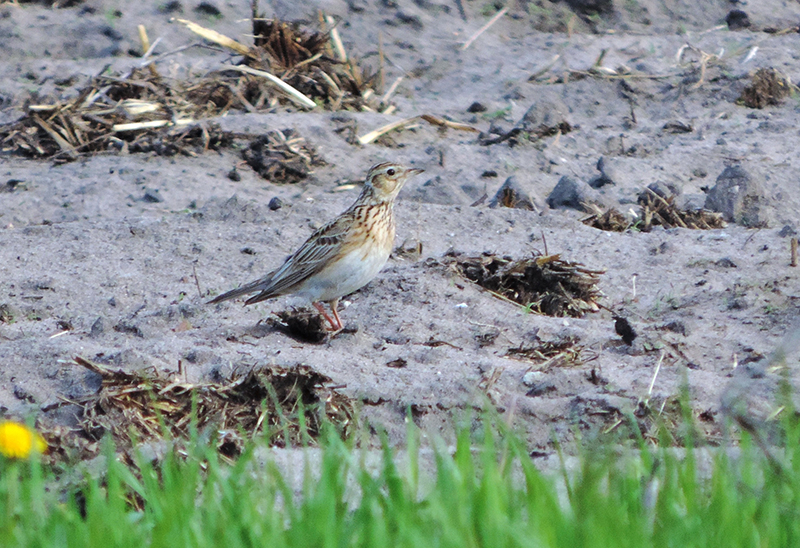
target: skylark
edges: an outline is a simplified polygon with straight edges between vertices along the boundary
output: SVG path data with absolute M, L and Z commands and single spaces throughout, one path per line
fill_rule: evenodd
M 209 303 L 217 303 L 251 293 L 258 293 L 244 302 L 248 305 L 282 295 L 293 294 L 308 298 L 329 324 L 331 331 L 337 332 L 344 329 L 337 310 L 340 298 L 361 288 L 375 277 L 387 261 L 393 245 L 395 234 L 393 208 L 396 197 L 407 180 L 424 171 L 392 163 L 382 163 L 372 167 L 368 172 L 363 189 L 355 203 L 335 219 L 319 229 L 293 254 L 281 266 L 264 277 L 212 299 Z M 325 312 L 322 301 L 331 306 L 332 317 Z

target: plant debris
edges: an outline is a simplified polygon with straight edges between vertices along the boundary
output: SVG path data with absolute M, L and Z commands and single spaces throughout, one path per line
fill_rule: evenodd
M 270 325 L 287 335 L 301 342 L 320 343 L 324 341 L 330 334 L 325 327 L 325 322 L 322 316 L 317 312 L 305 307 L 300 307 L 275 313 L 275 318 L 270 317 L 268 321 Z
M 588 209 L 592 214 L 580 220 L 582 223 L 600 230 L 616 232 L 624 232 L 633 226 L 633 223 L 623 214 L 614 208 L 609 208 L 605 211 L 595 204 L 584 204 L 584 208 Z
M 388 99 L 378 98 L 376 88 L 380 81 L 381 69 L 375 71 L 360 65 L 355 57 L 346 53 L 332 18 L 320 17 L 322 27 L 332 24 L 330 29 L 314 30 L 293 22 L 265 18 L 258 13 L 257 0 L 251 3 L 254 46 L 248 46 L 186 20 L 179 20 L 192 31 L 244 57 L 241 72 L 260 77 L 256 81 L 260 93 L 269 96 L 271 103 L 293 101 L 311 109 L 318 104 L 329 110 L 354 110 L 391 111 L 395 108 L 388 103 Z M 276 93 L 275 85 L 283 92 Z
M 334 58 L 335 45 L 331 39 L 332 34 L 304 28 L 296 23 L 265 19 L 256 15 L 256 2 L 253 2 L 253 22 L 254 46 L 251 50 L 254 55 L 246 60 L 248 65 L 268 70 L 273 73 L 281 73 L 282 80 L 316 102 L 322 103 L 328 110 L 361 110 L 365 108 L 378 111 L 379 105 L 375 96 L 378 73 L 361 67 L 354 57 L 344 60 Z
M 488 146 L 502 143 L 507 141 L 511 147 L 518 145 L 522 140 L 535 141 L 548 137 L 569 133 L 576 128 L 566 121 L 560 121 L 557 125 L 549 126 L 543 124 L 531 129 L 526 129 L 523 127 L 514 127 L 507 131 L 498 127 L 493 127 L 487 132 L 479 134 L 478 143 L 483 146 Z
M 605 271 L 589 269 L 579 263 L 573 263 L 562 260 L 558 255 L 536 255 L 530 258 L 515 261 L 508 257 L 500 257 L 487 253 L 480 256 L 463 256 L 455 252 L 451 252 L 446 256 L 453 258 L 451 263 L 459 274 L 472 281 L 499 297 L 522 305 L 529 311 L 550 316 L 563 317 L 561 316 L 581 317 L 587 312 L 600 310 L 596 302 L 603 296 L 597 285 L 598 278 Z
M 153 369 L 128 372 L 76 357 L 75 363 L 101 376 L 101 386 L 97 393 L 72 401 L 83 409 L 79 430 L 87 439 L 95 441 L 109 433 L 119 449 L 128 450 L 136 444 L 164 438 L 187 439 L 192 428 L 215 433 L 219 449 L 231 449 L 241 443 L 241 437 L 266 436 L 271 444 L 284 447 L 300 444 L 302 434 L 299 419 L 300 406 L 304 407 L 306 432 L 312 439 L 318 436 L 323 422 L 328 421 L 338 426 L 345 435 L 354 427 L 355 408 L 351 400 L 327 385 L 331 379 L 306 366 L 290 368 L 275 367 L 255 368 L 242 375 L 234 374 L 228 379 L 217 382 L 192 383 L 164 375 Z M 47 442 L 52 446 L 55 439 L 51 435 Z
M 470 132 L 479 133 L 479 130 L 469 125 L 449 120 L 429 114 L 423 114 L 421 115 L 395 121 L 384 125 L 379 128 L 357 138 L 357 142 L 364 145 L 374 142 L 380 142 L 384 139 L 383 144 L 397 149 L 397 145 L 391 140 L 385 141 L 388 137 L 388 133 L 401 130 L 415 125 L 420 119 L 430 124 L 438 127 L 442 130 L 449 128 L 457 130 Z
M 78 90 L 75 99 L 27 106 L 25 115 L 17 121 L 0 126 L 0 151 L 64 162 L 73 161 L 82 156 L 112 151 L 196 155 L 209 150 L 231 145 L 231 137 L 204 120 L 234 110 L 255 112 L 297 102 L 308 108 L 319 106 L 329 110 L 394 110 L 387 97 L 378 99 L 375 87 L 380 80 L 378 71 L 362 68 L 354 58 L 342 53 L 334 58 L 334 50 L 342 46 L 334 27 L 328 32 L 306 29 L 295 23 L 256 17 L 257 3 L 252 2 L 254 46 L 246 46 L 188 21 L 183 21 L 191 30 L 244 56 L 243 64 L 224 66 L 201 77 L 178 81 L 162 77 L 157 68 L 159 57 L 143 60 L 138 67 L 120 75 L 99 74 Z
M 698 409 L 687 410 L 681 403 L 681 396 L 677 395 L 663 396 L 659 395 L 639 401 L 633 413 L 642 437 L 652 443 L 666 446 L 683 447 L 700 442 L 712 446 L 719 446 L 722 439 L 719 422 L 715 417 L 715 412 L 711 410 L 702 411 Z M 691 420 L 686 420 L 687 413 L 691 414 Z
M 79 92 L 78 97 L 70 102 L 28 106 L 26 115 L 14 122 L 0 126 L 0 150 L 37 158 L 46 158 L 61 162 L 73 161 L 84 155 L 110 151 L 135 152 L 152 152 L 167 156 L 179 154 L 194 156 L 210 149 L 216 150 L 231 145 L 231 135 L 221 131 L 216 124 L 196 121 L 217 110 L 206 104 L 193 103 L 188 92 L 178 87 L 170 87 L 162 80 L 143 70 L 135 70 L 126 78 L 98 76 Z
M 745 87 L 737 102 L 751 108 L 762 109 L 769 105 L 775 105 L 780 104 L 783 100 L 791 95 L 793 86 L 790 80 L 774 68 L 760 68 L 751 77 L 751 83 Z
M 247 148 L 243 150 L 242 155 L 247 164 L 263 178 L 275 183 L 296 183 L 306 178 L 312 172 L 313 167 L 325 165 L 324 160 L 319 156 L 314 148 L 310 145 L 292 129 L 286 129 L 282 131 L 270 131 L 254 139 Z
M 610 208 L 605 211 L 595 204 L 583 204 L 591 214 L 580 221 L 587 225 L 605 231 L 623 232 L 630 229 L 635 229 L 644 232 L 650 232 L 654 226 L 661 226 L 665 228 L 676 228 L 699 229 L 703 230 L 724 228 L 726 224 L 721 213 L 710 211 L 705 209 L 691 210 L 678 208 L 675 204 L 675 196 L 661 197 L 649 187 L 640 197 L 640 210 L 638 216 L 634 219 L 630 219 L 614 208 Z
M 576 365 L 581 365 L 580 355 L 583 348 L 577 344 L 579 340 L 576 336 L 568 336 L 552 341 L 542 341 L 537 334 L 534 344 L 527 344 L 523 343 L 516 347 L 507 349 L 506 357 L 529 360 L 541 365 L 537 370 L 546 370 L 553 367 Z

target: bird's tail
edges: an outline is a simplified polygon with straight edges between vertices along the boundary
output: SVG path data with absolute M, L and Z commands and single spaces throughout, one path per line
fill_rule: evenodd
M 255 281 L 220 295 L 209 301 L 205 304 L 214 304 L 229 300 L 245 295 L 260 291 L 270 282 L 270 277 L 266 277 Z

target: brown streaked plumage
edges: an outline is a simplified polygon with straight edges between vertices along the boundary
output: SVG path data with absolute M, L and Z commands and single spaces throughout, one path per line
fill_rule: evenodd
M 386 262 L 392 249 L 395 233 L 393 210 L 395 198 L 407 180 L 423 171 L 388 162 L 373 166 L 368 172 L 362 192 L 353 205 L 335 219 L 319 229 L 281 266 L 264 277 L 212 299 L 209 303 L 217 303 L 247 294 L 258 293 L 245 301 L 246 306 L 285 294 L 296 294 L 307 297 L 328 322 L 334 332 L 343 328 L 337 309 L 340 298 L 361 288 L 374 278 Z M 334 318 L 326 313 L 321 302 L 329 303 Z

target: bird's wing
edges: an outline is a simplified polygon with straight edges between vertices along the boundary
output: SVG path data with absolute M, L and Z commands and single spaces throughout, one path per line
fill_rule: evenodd
M 285 263 L 259 284 L 255 283 L 251 292 L 260 289 L 260 293 L 247 300 L 245 304 L 253 304 L 291 291 L 292 287 L 304 281 L 324 268 L 341 250 L 351 226 L 350 220 L 344 217 L 339 217 L 316 231 Z
M 261 291 L 265 285 L 269 283 L 272 278 L 273 272 L 262 278 L 254 281 L 250 283 L 220 295 L 207 302 L 207 304 L 214 304 L 239 297 L 240 296 L 256 292 L 257 291 Z

